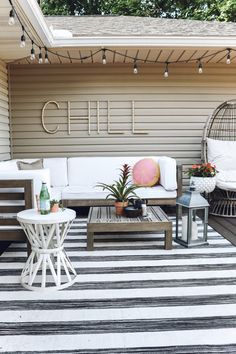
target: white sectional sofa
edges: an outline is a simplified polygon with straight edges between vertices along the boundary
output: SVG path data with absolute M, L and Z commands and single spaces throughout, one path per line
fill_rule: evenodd
M 98 182 L 111 183 L 118 178 L 119 170 L 125 162 L 131 166 L 144 157 L 86 157 L 52 158 L 44 158 L 43 163 L 44 169 L 40 170 L 18 170 L 17 161 L 33 162 L 38 159 L 23 159 L 4 161 L 0 162 L 0 180 L 5 180 L 32 179 L 34 183 L 34 187 L 33 194 L 39 194 L 42 181 L 46 182 L 50 188 L 51 199 L 61 199 L 65 206 L 84 206 L 108 204 L 112 202 L 106 200 L 107 192 L 95 186 Z M 151 157 L 158 162 L 160 167 L 160 182 L 157 186 L 137 189 L 137 193 L 140 198 L 145 199 L 151 204 L 175 204 L 176 197 L 181 193 L 181 182 L 180 178 L 181 174 L 179 170 L 179 180 L 177 186 L 177 172 L 176 161 L 172 158 L 164 156 L 160 157 L 155 156 Z

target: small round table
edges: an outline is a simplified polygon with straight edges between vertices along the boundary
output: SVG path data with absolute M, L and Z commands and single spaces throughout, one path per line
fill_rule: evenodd
M 17 214 L 17 219 L 21 225 L 31 245 L 32 251 L 21 273 L 21 284 L 26 288 L 32 290 L 44 291 L 47 290 L 59 290 L 67 287 L 75 282 L 77 274 L 65 252 L 63 243 L 72 223 L 76 216 L 75 210 L 67 209 L 61 210 L 56 213 L 52 213 L 45 215 L 40 215 L 35 209 L 23 210 Z

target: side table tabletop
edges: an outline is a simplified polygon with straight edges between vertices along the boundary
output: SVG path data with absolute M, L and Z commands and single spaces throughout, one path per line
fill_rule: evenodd
M 64 241 L 72 223 L 76 216 L 75 210 L 65 209 L 58 212 L 45 215 L 41 215 L 34 209 L 29 209 L 19 212 L 17 215 L 17 219 L 21 225 L 31 245 L 32 251 L 21 273 L 21 283 L 26 289 L 43 291 L 48 290 L 59 290 L 67 287 L 74 283 L 77 275 L 64 249 Z

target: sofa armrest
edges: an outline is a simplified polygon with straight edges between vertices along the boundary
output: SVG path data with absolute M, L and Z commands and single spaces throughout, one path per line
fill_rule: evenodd
M 177 197 L 180 197 L 182 194 L 182 186 L 183 170 L 182 165 L 177 165 Z
M 0 181 L 3 180 L 24 180 L 29 179 L 33 181 L 33 188 L 32 193 L 35 197 L 35 195 L 40 193 L 42 182 L 46 182 L 50 193 L 50 173 L 48 169 L 41 169 L 39 170 L 20 170 L 16 172 L 7 171 L 1 172 L 0 173 Z
M 161 156 L 158 162 L 160 167 L 160 184 L 167 190 L 175 190 L 177 189 L 176 170 L 176 160 L 172 158 L 164 156 L 162 158 Z

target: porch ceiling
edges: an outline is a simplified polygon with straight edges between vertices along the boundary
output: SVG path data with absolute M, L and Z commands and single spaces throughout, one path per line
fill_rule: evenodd
M 139 60 L 147 64 L 153 62 L 181 62 L 188 63 L 196 61 L 203 56 L 206 57 L 200 61 L 204 63 L 225 64 L 227 53 L 226 51 L 218 53 L 222 49 L 216 48 L 212 49 L 202 48 L 169 48 L 163 47 L 145 48 L 129 47 L 123 48 L 106 47 L 106 58 L 108 63 L 112 64 L 133 63 L 133 58 L 136 58 L 138 63 Z M 102 60 L 102 52 L 96 53 L 97 51 L 101 50 L 101 47 L 92 47 L 90 48 L 51 48 L 50 50 L 56 54 L 49 53 L 49 60 L 50 64 L 68 64 L 72 63 L 89 64 L 93 63 L 96 64 L 101 64 Z M 27 57 L 14 61 L 18 64 L 25 64 L 38 65 L 37 60 L 33 62 Z M 231 62 L 236 64 L 236 52 L 231 52 Z M 17 47 L 18 55 L 21 49 Z

